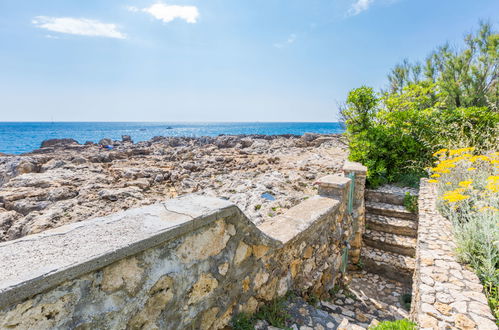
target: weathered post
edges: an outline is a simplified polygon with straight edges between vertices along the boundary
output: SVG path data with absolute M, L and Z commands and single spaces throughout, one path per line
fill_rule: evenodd
M 354 229 L 353 237 L 350 243 L 351 247 L 349 255 L 352 264 L 357 264 L 360 259 L 360 255 L 362 244 L 362 238 L 365 228 L 365 202 L 364 198 L 366 177 L 367 173 L 367 168 L 359 163 L 346 161 L 343 168 L 345 176 L 353 178 L 353 193 L 350 195 L 354 198 L 351 202 L 352 207 L 351 214 L 353 222 L 353 231 Z

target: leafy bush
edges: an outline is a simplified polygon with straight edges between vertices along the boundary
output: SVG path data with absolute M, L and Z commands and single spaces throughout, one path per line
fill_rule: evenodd
M 368 167 L 368 184 L 372 187 L 391 182 L 401 182 L 409 186 L 416 186 L 420 178 L 426 175 L 425 168 L 429 167 L 435 158 L 431 155 L 437 148 L 472 144 L 483 151 L 493 146 L 498 137 L 499 113 L 486 108 L 459 108 L 451 109 L 434 107 L 423 108 L 433 103 L 428 95 L 434 93 L 435 85 L 421 86 L 414 85 L 405 88 L 406 94 L 378 96 L 370 87 L 361 87 L 350 92 L 347 102 L 347 107 L 341 111 L 346 124 L 351 160 L 360 162 Z M 367 106 L 377 106 L 373 109 L 367 109 Z
M 377 326 L 370 328 L 370 330 L 413 330 L 417 329 L 416 324 L 406 319 L 401 319 L 403 320 L 389 321 L 385 321 L 378 324 Z
M 473 156 L 474 148 L 463 148 L 454 150 L 441 149 L 434 154 L 439 157 L 436 166 L 431 169 L 432 179 L 428 181 L 438 184 L 439 200 L 438 206 L 443 215 L 453 222 L 454 234 L 458 248 L 457 251 L 462 262 L 468 263 L 476 272 L 483 284 L 491 309 L 495 315 L 497 321 L 499 321 L 499 294 L 497 289 L 499 285 L 499 167 L 499 152 Z

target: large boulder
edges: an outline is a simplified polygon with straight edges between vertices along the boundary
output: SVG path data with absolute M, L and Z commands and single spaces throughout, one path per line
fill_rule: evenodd
M 310 142 L 320 137 L 320 134 L 312 133 L 304 133 L 301 139 L 307 142 Z
M 99 141 L 99 145 L 113 145 L 113 140 L 109 138 L 104 138 Z
M 52 147 L 61 147 L 69 145 L 79 145 L 79 143 L 75 140 L 71 138 L 66 138 L 62 139 L 50 139 L 42 141 L 41 146 L 41 148 Z
M 133 141 L 131 137 L 132 136 L 126 135 L 122 135 L 122 142 L 126 142 L 133 143 Z

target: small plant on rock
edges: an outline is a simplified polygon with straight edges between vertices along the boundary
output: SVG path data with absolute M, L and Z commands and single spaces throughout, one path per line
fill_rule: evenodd
M 403 306 L 406 310 L 410 310 L 412 299 L 412 294 L 408 293 L 401 295 L 401 302 Z
M 237 330 L 253 330 L 255 325 L 256 321 L 252 316 L 245 313 L 239 313 L 232 321 L 232 329 Z
M 290 316 L 285 309 L 285 305 L 286 297 L 282 297 L 275 299 L 261 307 L 255 315 L 255 318 L 258 319 L 265 320 L 275 327 L 281 328 L 285 328 L 287 322 L 290 318 Z
M 253 330 L 258 320 L 263 320 L 268 322 L 271 326 L 286 329 L 286 325 L 291 317 L 285 309 L 285 304 L 288 298 L 289 298 L 293 295 L 292 291 L 285 296 L 275 299 L 262 306 L 254 315 L 249 315 L 245 313 L 241 313 L 234 317 L 231 324 L 233 329 L 238 330 Z
M 405 208 L 410 212 L 415 213 L 419 212 L 418 211 L 418 197 L 410 194 L 409 192 L 406 192 L 403 203 Z
M 370 328 L 370 330 L 413 330 L 417 329 L 417 325 L 414 323 L 406 319 L 401 319 L 403 320 L 391 321 L 385 321 L 380 323 L 376 326 Z

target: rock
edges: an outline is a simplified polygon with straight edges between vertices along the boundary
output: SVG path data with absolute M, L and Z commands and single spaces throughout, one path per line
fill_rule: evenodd
M 50 201 L 39 201 L 31 199 L 21 199 L 23 200 L 13 201 L 15 202 L 6 203 L 6 209 L 11 210 L 13 210 L 24 215 L 26 215 L 31 212 L 34 211 L 38 211 L 42 210 L 46 208 L 50 205 Z
M 50 139 L 42 141 L 41 146 L 41 148 L 54 147 L 62 147 L 70 145 L 79 145 L 79 144 L 76 140 L 69 138 L 66 138 L 62 139 Z
M 81 157 L 74 157 L 76 158 L 72 159 L 72 163 L 76 165 L 80 165 L 85 163 L 88 161 L 85 158 Z
M 306 133 L 302 135 L 301 139 L 304 141 L 309 142 L 313 141 L 319 137 L 320 135 L 321 134 L 311 133 Z
M 17 168 L 17 173 L 22 174 L 29 173 L 38 172 L 39 168 L 39 166 L 36 166 L 38 165 L 28 161 L 24 161 L 20 163 Z
M 7 233 L 10 228 L 14 223 L 14 222 L 22 216 L 18 213 L 14 211 L 0 211 L 0 242 L 5 241 L 8 239 Z
M 113 145 L 113 140 L 109 138 L 104 138 L 100 140 L 98 144 L 103 146 L 108 145 Z
M 5 222 L 0 230 L 5 240 L 21 237 L 29 233 L 38 232 L 64 224 L 75 222 L 165 200 L 182 194 L 195 192 L 225 198 L 237 204 L 251 219 L 255 224 L 259 224 L 301 202 L 305 191 L 309 194 L 309 180 L 340 169 L 346 155 L 345 149 L 338 146 L 317 148 L 296 136 L 241 135 L 229 136 L 192 138 L 186 137 L 158 137 L 134 144 L 124 137 L 118 142 L 107 139 L 99 142 L 114 145 L 114 150 L 104 150 L 89 141 L 84 147 L 71 139 L 44 140 L 44 147 L 35 153 L 0 157 L 0 209 L 5 208 L 17 215 L 12 221 Z M 208 250 L 220 248 L 230 237 L 231 231 L 227 228 L 219 232 L 214 232 L 216 244 L 206 242 Z M 268 247 L 251 245 L 247 250 L 256 258 L 264 259 Z M 262 194 L 271 190 L 276 201 L 268 201 L 261 198 Z M 299 264 L 291 268 L 296 277 L 305 265 Z M 303 167 L 304 171 L 297 175 L 297 169 Z M 299 146 L 305 142 L 307 150 Z M 250 257 L 245 252 L 242 259 Z M 333 163 L 334 169 L 327 168 Z
M 126 187 L 128 188 L 114 189 L 104 189 L 102 190 L 98 193 L 101 198 L 104 199 L 111 201 L 117 201 L 117 200 L 129 197 L 138 198 L 142 198 L 142 196 L 139 191 L 137 187 Z
M 218 282 L 210 273 L 205 273 L 200 276 L 198 281 L 194 284 L 189 295 L 188 305 L 193 304 L 198 302 L 206 297 L 212 293 L 218 286 Z
M 124 142 L 133 143 L 133 142 L 130 136 L 128 135 L 122 135 L 122 142 Z
M 40 170 L 41 172 L 45 172 L 49 170 L 61 167 L 65 165 L 66 164 L 65 161 L 58 159 L 51 159 L 51 160 L 41 166 Z
M 130 181 L 126 183 L 126 186 L 136 186 L 142 188 L 140 189 L 145 189 L 149 187 L 150 187 L 150 183 L 147 179 L 143 178 L 135 180 L 134 181 Z

